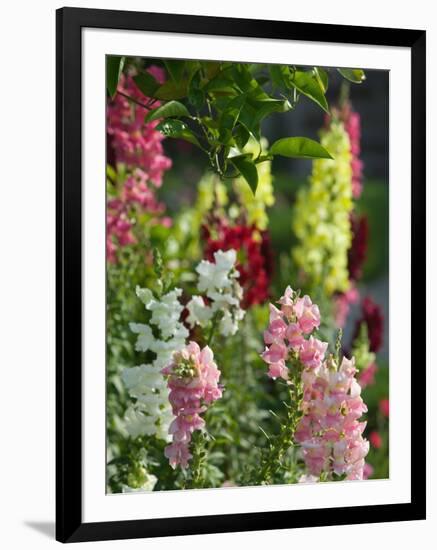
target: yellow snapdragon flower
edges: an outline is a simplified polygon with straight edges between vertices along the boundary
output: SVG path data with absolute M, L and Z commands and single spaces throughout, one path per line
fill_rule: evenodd
M 350 144 L 348 135 L 340 121 L 332 121 L 328 129 L 322 132 L 321 143 L 331 154 L 335 160 L 318 159 L 313 161 L 313 169 L 308 186 L 303 187 L 299 192 L 294 210 L 293 228 L 300 243 L 293 249 L 293 257 L 299 268 L 306 274 L 310 287 L 322 287 L 328 297 L 337 291 L 344 292 L 349 288 L 348 261 L 347 254 L 350 247 L 352 238 L 350 222 L 350 214 L 353 207 L 352 196 L 352 178 Z

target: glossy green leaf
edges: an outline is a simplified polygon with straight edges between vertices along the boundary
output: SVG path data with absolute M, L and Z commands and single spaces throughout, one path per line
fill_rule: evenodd
M 319 67 L 314 67 L 314 72 L 316 79 L 325 94 L 328 89 L 329 82 L 328 75 L 328 74 L 323 68 Z
M 111 98 L 115 95 L 120 77 L 124 66 L 125 58 L 121 56 L 106 56 L 106 71 L 107 89 L 109 94 Z
M 364 71 L 360 69 L 356 69 L 338 68 L 338 72 L 347 80 L 353 83 L 354 83 L 358 84 L 363 82 L 366 78 Z
M 231 163 L 235 166 L 247 182 L 249 185 L 254 195 L 255 195 L 258 183 L 258 174 L 257 169 L 253 161 L 246 155 L 241 155 L 229 159 Z
M 177 101 L 170 101 L 157 108 L 152 110 L 145 116 L 144 121 L 148 122 L 162 118 L 181 117 L 190 117 L 190 114 L 186 107 L 181 103 Z
M 166 119 L 158 124 L 156 127 L 162 134 L 169 138 L 182 139 L 191 143 L 197 146 L 200 146 L 200 144 L 194 133 L 190 130 L 186 124 L 179 120 L 175 119 Z
M 278 140 L 271 146 L 270 151 L 271 154 L 292 158 L 320 159 L 332 159 L 332 157 L 326 149 L 316 141 L 303 137 L 290 137 L 288 138 L 283 138 Z
M 160 85 L 157 81 L 149 72 L 146 71 L 134 76 L 133 79 L 136 85 L 140 90 L 146 97 L 154 97 L 156 92 Z
M 298 70 L 293 74 L 292 84 L 297 90 L 311 99 L 315 102 L 325 111 L 329 114 L 329 108 L 324 92 L 316 78 L 311 73 Z
M 291 103 L 287 100 L 268 99 L 249 103 L 255 109 L 254 118 L 254 124 L 258 124 L 260 122 L 266 117 L 275 112 L 288 112 L 291 108 Z

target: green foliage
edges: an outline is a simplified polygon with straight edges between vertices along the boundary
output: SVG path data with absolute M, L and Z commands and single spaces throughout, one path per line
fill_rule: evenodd
M 224 180 L 233 179 L 241 175 L 248 183 L 255 195 L 257 188 L 256 165 L 270 160 L 276 155 L 298 158 L 333 158 L 319 143 L 304 137 L 286 137 L 274 144 L 267 155 L 245 156 L 244 147 L 251 137 L 260 144 L 257 150 L 261 151 L 261 127 L 266 118 L 295 109 L 302 96 L 314 102 L 325 112 L 330 112 L 326 96 L 329 77 L 327 71 L 319 67 L 307 68 L 288 65 L 268 65 L 224 62 L 165 60 L 164 65 L 168 75 L 166 82 L 161 85 L 146 71 L 141 71 L 134 79 L 138 87 L 147 97 L 161 101 L 162 105 L 150 111 L 145 118 L 145 122 L 162 119 L 158 129 L 168 137 L 186 140 L 198 147 L 207 155 L 210 168 Z M 365 74 L 357 69 L 341 69 L 343 75 L 354 82 L 361 82 Z
M 232 163 L 238 170 L 247 182 L 252 190 L 253 194 L 255 195 L 258 184 L 258 174 L 256 166 L 250 157 L 252 155 L 239 155 L 230 159 Z
M 311 139 L 302 137 L 292 137 L 290 138 L 284 138 L 277 140 L 271 147 L 269 152 L 273 155 L 279 155 L 290 158 L 321 159 L 331 159 L 333 158 L 325 148 L 317 142 Z
M 179 117 L 189 117 L 190 114 L 185 106 L 181 103 L 173 100 L 168 102 L 163 105 L 152 110 L 146 115 L 144 121 L 148 122 L 162 118 Z
M 361 84 L 366 78 L 364 71 L 360 69 L 350 69 L 344 68 L 340 69 L 339 67 L 338 71 L 343 77 L 344 78 L 349 81 L 356 84 Z
M 118 82 L 124 66 L 125 58 L 120 56 L 112 56 L 108 55 L 106 58 L 106 77 L 108 94 L 112 97 L 114 96 L 117 90 Z
M 313 73 L 296 70 L 293 75 L 291 85 L 299 91 L 311 99 L 321 107 L 325 112 L 329 112 L 328 104 L 325 95 L 324 83 L 321 87 L 320 81 L 313 72 Z
M 182 139 L 191 143 L 195 145 L 199 146 L 199 142 L 194 134 L 185 123 L 177 119 L 167 120 L 164 120 L 158 124 L 157 129 L 163 133 L 167 137 L 178 139 Z
M 132 77 L 134 82 L 141 91 L 146 97 L 153 97 L 160 86 L 160 85 L 153 76 L 153 75 L 146 71 Z

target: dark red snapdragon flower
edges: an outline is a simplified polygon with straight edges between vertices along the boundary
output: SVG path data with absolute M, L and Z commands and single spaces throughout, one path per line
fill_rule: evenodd
M 205 242 L 205 258 L 212 261 L 214 252 L 221 250 L 235 249 L 237 253 L 237 268 L 240 274 L 239 282 L 244 292 L 242 306 L 245 310 L 252 305 L 264 303 L 269 299 L 269 287 L 273 270 L 273 260 L 270 239 L 268 232 L 259 230 L 253 225 L 248 226 L 243 224 L 232 225 L 226 220 L 215 219 L 213 223 L 202 227 L 202 235 Z
M 369 297 L 365 297 L 362 303 L 362 317 L 357 321 L 355 331 L 354 340 L 359 333 L 361 323 L 365 323 L 367 326 L 370 351 L 375 353 L 379 351 L 383 343 L 384 317 L 380 306 Z
M 348 252 L 348 265 L 349 277 L 351 281 L 357 281 L 361 278 L 363 265 L 367 255 L 369 228 L 368 219 L 366 215 L 359 215 L 352 211 L 350 218 L 352 237 L 352 241 L 351 246 Z

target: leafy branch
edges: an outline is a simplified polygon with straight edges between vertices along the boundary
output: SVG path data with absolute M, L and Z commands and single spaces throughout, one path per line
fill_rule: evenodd
M 202 150 L 208 157 L 211 169 L 223 179 L 231 179 L 242 176 L 255 194 L 258 183 L 258 164 L 271 160 L 276 156 L 304 159 L 332 159 L 331 154 L 318 142 L 308 138 L 299 136 L 286 137 L 274 142 L 265 154 L 261 155 L 261 126 L 264 120 L 273 115 L 286 113 L 294 109 L 303 96 L 317 104 L 324 112 L 329 113 L 329 107 L 326 97 L 329 81 L 328 71 L 319 67 L 305 68 L 294 66 L 202 61 L 164 60 L 164 64 L 168 75 L 166 82 L 161 84 L 147 71 L 141 71 L 133 78 L 139 90 L 151 101 L 143 104 L 137 100 L 130 99 L 148 110 L 144 122 L 160 120 L 157 129 L 169 138 L 185 140 Z M 112 98 L 116 94 L 118 80 L 126 64 L 124 57 L 107 56 L 107 79 L 108 93 Z M 363 70 L 340 68 L 339 72 L 347 81 L 357 84 L 365 80 Z M 259 154 L 255 156 L 245 150 L 245 146 L 251 137 L 259 143 Z M 153 102 L 161 101 L 161 106 L 152 109 Z

